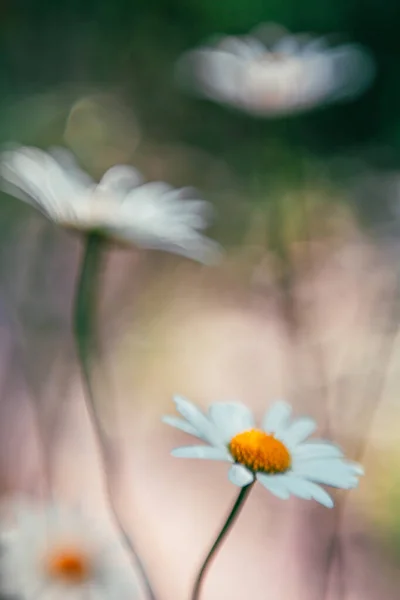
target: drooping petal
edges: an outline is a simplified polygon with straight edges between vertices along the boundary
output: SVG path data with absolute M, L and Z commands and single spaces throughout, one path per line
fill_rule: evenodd
M 243 487 L 250 484 L 254 481 L 254 474 L 249 470 L 242 465 L 236 464 L 231 466 L 228 476 L 230 481 L 235 485 L 239 487 Z
M 210 407 L 208 413 L 210 419 L 221 432 L 224 442 L 227 443 L 238 433 L 254 428 L 254 417 L 251 410 L 246 406 L 238 402 L 215 402 Z
M 221 247 L 198 232 L 206 227 L 208 220 L 205 215 L 205 210 L 206 203 L 197 199 L 189 200 L 184 200 L 180 197 L 188 192 L 184 190 L 177 190 L 162 182 L 154 182 L 140 186 L 127 194 L 123 202 L 119 203 L 112 218 L 107 225 L 107 231 L 119 239 L 131 242 L 143 248 L 162 250 L 177 254 L 205 263 L 215 263 L 221 255 Z
M 17 148 L 13 150 L 3 151 L 1 155 L 0 170 L 0 174 L 2 179 L 1 186 L 4 191 L 26 202 L 31 204 L 50 218 L 49 207 L 51 207 L 52 199 L 47 197 L 43 190 L 44 175 L 43 170 L 43 165 L 45 162 L 45 154 L 40 150 L 37 156 L 32 157 L 32 149 L 22 148 Z
M 174 241 L 153 238 L 153 240 L 142 241 L 142 247 L 149 249 L 157 249 L 181 256 L 194 261 L 210 266 L 218 265 L 223 254 L 223 249 L 218 243 L 210 239 L 195 232 L 192 232 L 189 239 L 185 237 L 180 240 L 178 236 Z
M 217 460 L 232 462 L 233 460 L 231 456 L 227 450 L 223 448 L 219 448 L 212 446 L 184 446 L 172 450 L 171 452 L 172 456 L 180 458 L 201 459 L 213 460 Z
M 282 481 L 280 481 L 280 476 L 276 475 L 270 475 L 262 473 L 257 473 L 256 476 L 257 480 L 269 491 L 276 496 L 282 499 L 289 499 L 290 494 Z
M 315 482 L 345 489 L 350 489 L 357 486 L 358 482 L 357 476 L 363 475 L 363 470 L 359 465 L 345 461 L 341 459 L 322 459 L 299 461 L 293 459 L 292 469 L 295 474 Z
M 281 481 L 291 494 L 303 499 L 309 500 L 314 499 L 328 508 L 332 508 L 334 504 L 332 499 L 328 493 L 322 488 L 314 483 L 299 477 L 296 477 L 292 472 L 281 476 Z
M 65 156 L 67 151 L 63 151 L 63 164 L 59 163 L 52 155 L 37 148 L 29 147 L 20 147 L 13 150 L 4 151 L 0 158 L 0 174 L 2 178 L 2 188 L 13 195 L 33 205 L 40 210 L 51 220 L 61 223 L 65 221 L 79 221 L 79 216 L 76 211 L 79 207 L 79 202 L 84 203 L 94 188 L 94 184 L 90 178 L 79 169 L 72 156 L 67 160 Z

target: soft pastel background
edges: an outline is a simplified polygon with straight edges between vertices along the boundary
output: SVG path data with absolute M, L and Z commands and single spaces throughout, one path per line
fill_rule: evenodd
M 160 423 L 161 414 L 173 413 L 172 393 L 180 393 L 205 407 L 214 400 L 240 399 L 260 415 L 279 396 L 292 402 L 297 414 L 307 413 L 319 420 L 320 432 L 341 443 L 351 457 L 362 461 L 367 471 L 357 491 L 336 495 L 337 507 L 331 511 L 301 500 L 279 501 L 257 486 L 208 576 L 203 590 L 203 599 L 356 600 L 394 599 L 398 597 L 400 536 L 399 361 L 399 259 L 400 147 L 399 4 L 395 1 L 286 0 L 182 0 L 2 1 L 0 5 L 0 142 L 15 141 L 43 146 L 67 144 L 95 178 L 118 161 L 137 165 L 149 179 L 163 179 L 174 185 L 194 185 L 215 205 L 217 218 L 210 232 L 227 250 L 220 267 L 208 268 L 160 253 L 110 247 L 105 257 L 98 320 L 102 348 L 95 376 L 99 412 L 116 448 L 112 483 L 122 519 L 138 544 L 160 600 L 186 600 L 197 570 L 235 496 L 236 489 L 227 481 L 225 464 L 171 459 L 169 449 L 191 440 Z M 0 195 L 0 494 L 23 492 L 45 497 L 50 479 L 53 495 L 107 518 L 101 467 L 85 409 L 71 330 L 71 306 L 82 247 L 80 238 L 56 229 L 21 201 Z M 185 95 L 175 86 L 172 67 L 179 54 L 214 33 L 244 33 L 262 21 L 277 21 L 297 32 L 336 33 L 367 46 L 376 57 L 378 74 L 373 86 L 358 101 L 317 110 L 301 117 L 261 121 Z

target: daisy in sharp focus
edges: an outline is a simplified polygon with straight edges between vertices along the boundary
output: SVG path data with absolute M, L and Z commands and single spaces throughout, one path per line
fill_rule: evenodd
M 3 592 L 17 596 L 22 600 L 52 599 L 79 600 L 84 597 L 93 600 L 133 600 L 139 597 L 138 586 L 132 568 L 115 538 L 100 533 L 80 515 L 54 506 L 32 506 L 26 505 L 13 505 L 14 521 L 12 526 L 2 523 L 0 535 L 0 588 Z
M 323 104 L 356 97 L 368 87 L 375 74 L 374 61 L 364 48 L 356 44 L 352 44 L 330 47 L 325 39 L 293 35 L 278 26 L 262 25 L 246 36 L 231 36 L 221 37 L 215 42 L 187 52 L 178 62 L 176 71 L 178 79 L 183 85 L 210 99 L 259 116 L 271 117 L 301 112 Z
M 208 445 L 182 446 L 171 451 L 174 457 L 219 460 L 230 462 L 229 481 L 240 487 L 247 486 L 257 480 L 268 490 L 277 497 L 287 499 L 291 495 L 308 500 L 313 499 L 330 508 L 334 505 L 332 499 L 319 484 L 350 490 L 358 485 L 358 477 L 364 473 L 361 465 L 345 460 L 342 451 L 336 445 L 324 440 L 307 440 L 317 427 L 315 421 L 307 417 L 301 417 L 290 421 L 291 406 L 281 401 L 274 403 L 264 416 L 260 429 L 256 425 L 252 412 L 244 404 L 216 402 L 212 404 L 206 414 L 188 400 L 180 397 L 174 397 L 177 410 L 183 418 L 168 416 L 162 418 L 164 422 L 200 439 Z
M 158 249 L 185 256 L 201 262 L 214 262 L 220 253 L 218 244 L 202 235 L 200 231 L 207 227 L 210 208 L 209 204 L 197 198 L 196 192 L 190 188 L 176 189 L 163 182 L 143 183 L 140 173 L 129 165 L 117 165 L 109 169 L 98 184 L 79 168 L 72 154 L 65 149 L 56 148 L 48 153 L 33 147 L 19 147 L 0 153 L 0 168 L 1 186 L 4 191 L 34 206 L 50 220 L 62 226 L 88 232 L 100 232 L 120 241 L 135 244 L 146 249 Z

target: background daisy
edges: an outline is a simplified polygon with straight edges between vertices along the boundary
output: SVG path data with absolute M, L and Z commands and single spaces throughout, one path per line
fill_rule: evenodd
M 0 539 L 2 552 L 0 561 L 1 577 L 1 587 L 4 592 L 15 595 L 22 600 L 32 600 L 43 597 L 74 599 L 89 596 L 94 599 L 103 600 L 124 600 L 138 598 L 138 583 L 127 559 L 115 536 L 106 533 L 78 513 L 56 505 L 31 505 L 26 502 L 19 502 L 8 507 L 8 518 L 2 522 Z
M 325 39 L 291 34 L 281 28 L 279 37 L 275 36 L 277 28 L 271 25 L 262 25 L 246 36 L 223 36 L 215 42 L 187 52 L 177 63 L 177 75 L 182 84 L 190 87 L 205 97 L 260 116 L 269 117 L 301 112 L 326 103 L 353 97 L 363 92 L 372 81 L 374 73 L 374 63 L 367 50 L 355 44 L 331 47 Z
M 4 151 L 0 157 L 0 168 L 1 184 L 4 190 L 34 206 L 51 220 L 63 226 L 85 231 L 99 231 L 121 241 L 136 244 L 141 247 L 164 250 L 206 262 L 213 261 L 218 256 L 219 246 L 199 233 L 209 224 L 210 205 L 197 198 L 197 193 L 190 189 L 176 189 L 163 182 L 143 183 L 141 174 L 135 169 L 126 165 L 118 165 L 111 168 L 105 173 L 98 185 L 78 166 L 72 154 L 65 149 L 57 148 L 48 153 L 33 147 L 21 147 L 13 150 Z

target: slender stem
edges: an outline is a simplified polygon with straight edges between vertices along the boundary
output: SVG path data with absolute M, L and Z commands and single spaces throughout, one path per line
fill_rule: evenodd
M 207 556 L 200 570 L 193 589 L 192 600 L 199 600 L 201 588 L 208 568 L 215 556 L 220 546 L 223 542 L 240 513 L 246 499 L 254 484 L 254 482 L 242 488 L 241 488 L 238 496 L 217 538 Z
M 357 462 L 361 462 L 370 436 L 373 420 L 382 401 L 384 389 L 386 383 L 391 360 L 396 348 L 396 344 L 399 334 L 398 324 L 400 319 L 398 300 L 398 293 L 396 293 L 393 303 L 392 312 L 387 322 L 383 343 L 378 352 L 379 358 L 380 370 L 378 376 L 371 380 L 367 380 L 366 392 L 362 397 L 366 397 L 370 391 L 372 397 L 372 401 L 366 413 L 366 418 L 363 424 L 363 428 L 365 434 L 355 450 L 354 459 Z M 337 507 L 335 523 L 333 530 L 333 537 L 327 555 L 325 576 L 324 579 L 323 591 L 321 596 L 322 600 L 326 600 L 329 593 L 329 577 L 333 559 L 337 556 L 342 565 L 342 569 L 338 569 L 341 576 L 340 584 L 341 588 L 339 597 L 345 597 L 345 576 L 344 569 L 345 563 L 343 559 L 343 546 L 341 539 L 342 522 L 348 497 L 348 492 Z
M 108 471 L 111 450 L 107 434 L 104 431 L 96 410 L 94 391 L 92 385 L 90 372 L 91 360 L 96 348 L 94 332 L 94 326 L 98 277 L 102 260 L 103 239 L 98 234 L 88 234 L 81 269 L 76 291 L 74 314 L 74 328 L 77 350 L 80 363 L 83 381 L 85 388 L 85 398 L 87 410 L 92 424 L 100 456 L 103 464 L 105 489 L 111 513 L 116 526 L 127 549 L 130 553 L 136 564 L 146 585 L 149 600 L 155 600 L 155 596 L 143 566 L 132 541 L 120 520 L 116 508 Z

